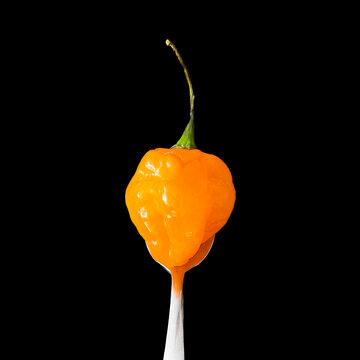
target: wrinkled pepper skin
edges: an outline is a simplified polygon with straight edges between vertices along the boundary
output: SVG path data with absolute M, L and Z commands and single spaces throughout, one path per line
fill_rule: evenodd
M 198 250 L 201 244 L 219 231 L 226 223 L 233 209 L 235 201 L 235 190 L 232 180 L 232 176 L 226 164 L 216 156 L 205 153 L 197 149 L 192 150 L 177 148 L 169 149 L 160 148 L 146 152 L 126 190 L 125 198 L 127 207 L 132 221 L 140 234 L 145 240 L 149 250 L 154 259 L 169 269 L 175 266 L 180 266 L 186 263 Z

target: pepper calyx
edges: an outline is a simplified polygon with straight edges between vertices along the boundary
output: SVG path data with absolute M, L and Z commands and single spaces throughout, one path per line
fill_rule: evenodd
M 177 143 L 171 148 L 179 148 L 192 149 L 196 149 L 197 147 L 195 143 L 194 130 L 194 116 L 190 116 L 190 120 L 185 129 L 181 137 Z

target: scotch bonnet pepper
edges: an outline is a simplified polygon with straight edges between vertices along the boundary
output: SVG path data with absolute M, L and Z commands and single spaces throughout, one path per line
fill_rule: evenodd
M 189 85 L 190 95 L 190 121 L 178 143 L 171 149 L 160 148 L 148 151 L 142 159 L 126 190 L 125 198 L 127 207 L 132 221 L 140 234 L 145 240 L 149 250 L 154 259 L 169 269 L 183 265 L 197 252 L 200 246 L 214 235 L 225 225 L 231 214 L 235 201 L 235 191 L 230 170 L 222 160 L 216 156 L 197 150 L 194 140 L 194 118 L 193 114 L 194 98 L 191 82 L 185 65 L 173 44 L 167 42 L 174 50 L 183 67 Z

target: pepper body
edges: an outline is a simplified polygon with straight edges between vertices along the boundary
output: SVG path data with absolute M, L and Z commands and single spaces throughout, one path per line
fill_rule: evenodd
M 137 169 L 126 190 L 125 198 L 127 207 L 132 221 L 140 234 L 145 240 L 149 250 L 154 259 L 169 269 L 175 266 L 184 265 L 198 250 L 201 244 L 218 232 L 226 223 L 233 209 L 236 196 L 231 174 L 225 163 L 219 158 L 196 149 L 191 150 L 178 148 L 170 149 L 159 148 L 147 152 L 140 162 Z

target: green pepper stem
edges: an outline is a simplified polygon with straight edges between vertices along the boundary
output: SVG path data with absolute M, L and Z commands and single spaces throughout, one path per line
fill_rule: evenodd
M 175 53 L 179 61 L 183 68 L 189 88 L 190 104 L 190 120 L 186 127 L 184 132 L 179 140 L 174 147 L 179 148 L 183 148 L 192 149 L 196 148 L 194 137 L 194 98 L 195 98 L 191 81 L 187 68 L 182 59 L 182 58 L 174 44 L 170 40 L 166 39 L 166 45 L 171 47 Z

